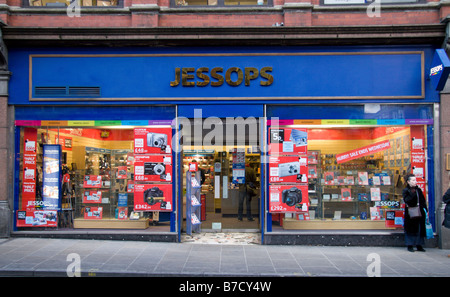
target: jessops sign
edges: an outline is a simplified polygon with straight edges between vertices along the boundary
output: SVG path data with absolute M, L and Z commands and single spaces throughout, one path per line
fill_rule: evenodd
M 450 72 L 450 61 L 448 57 L 443 49 L 436 49 L 431 66 L 429 76 L 434 87 L 438 91 L 443 90 Z
M 76 88 L 80 86 L 94 88 L 100 91 L 88 99 L 95 97 L 104 100 L 190 100 L 194 99 L 225 100 L 323 99 L 420 99 L 425 97 L 423 71 L 424 51 L 350 52 L 330 52 L 226 53 L 129 54 L 84 54 L 70 55 L 66 54 L 30 55 L 30 75 L 24 75 L 24 80 L 31 76 L 29 94 L 19 88 L 15 92 L 20 92 L 31 100 L 83 99 L 83 91 Z M 14 105 L 20 99 L 18 94 L 10 99 Z M 25 85 L 29 80 L 21 82 Z M 70 93 L 71 88 L 76 92 Z

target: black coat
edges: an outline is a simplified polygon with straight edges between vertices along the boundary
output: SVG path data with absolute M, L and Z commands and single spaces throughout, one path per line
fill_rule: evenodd
M 448 228 L 450 228 L 450 187 L 446 192 L 443 197 L 443 202 L 447 204 L 446 205 L 444 211 L 444 219 L 442 225 L 443 225 Z
M 417 190 L 413 193 L 411 188 L 408 186 L 403 190 L 402 194 L 405 204 L 405 210 L 404 227 L 405 233 L 412 234 L 416 234 L 419 230 L 419 224 L 421 232 L 420 237 L 426 237 L 426 231 L 425 227 L 426 215 L 424 209 L 428 212 L 424 195 L 421 189 L 418 187 L 414 188 Z M 408 207 L 413 207 L 417 205 L 417 200 L 419 200 L 419 204 L 422 217 L 419 219 L 411 219 L 408 214 Z

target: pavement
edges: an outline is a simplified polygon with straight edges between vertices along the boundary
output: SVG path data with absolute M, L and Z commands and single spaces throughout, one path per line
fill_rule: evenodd
M 238 242 L 218 240 L 207 242 L 186 238 L 180 243 L 130 241 L 27 238 L 16 237 L 0 239 L 0 277 L 64 277 L 71 276 L 94 277 L 193 277 L 270 277 L 365 277 L 370 276 L 393 277 L 450 277 L 450 251 L 436 248 L 427 248 L 425 252 L 408 252 L 404 247 L 378 247 L 262 245 L 252 240 Z

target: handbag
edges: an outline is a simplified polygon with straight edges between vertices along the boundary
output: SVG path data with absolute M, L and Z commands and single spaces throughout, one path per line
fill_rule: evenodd
M 414 207 L 409 207 L 408 205 L 408 214 L 411 220 L 412 219 L 418 219 L 422 217 L 420 210 L 419 202 L 419 198 L 418 193 L 416 190 L 417 198 L 417 205 Z
M 417 219 L 421 218 L 422 215 L 421 214 L 419 206 L 414 206 L 416 207 L 408 207 L 408 214 L 411 219 Z
M 426 230 L 426 238 L 429 239 L 435 238 L 434 237 L 434 235 L 431 223 L 430 224 L 428 214 L 425 209 L 424 207 L 424 209 L 426 216 L 426 220 L 425 224 Z

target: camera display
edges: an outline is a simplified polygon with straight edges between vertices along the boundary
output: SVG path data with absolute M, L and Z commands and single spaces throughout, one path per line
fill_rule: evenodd
M 167 136 L 166 134 L 158 133 L 153 133 L 151 132 L 147 134 L 147 146 L 150 147 L 159 147 L 163 150 L 165 150 L 167 143 Z
M 161 203 L 161 208 L 165 208 L 166 203 L 164 200 L 164 194 L 162 190 L 157 187 L 151 187 L 153 188 L 146 189 L 143 194 L 144 196 L 144 202 L 148 204 L 149 205 L 153 205 L 159 202 Z
M 286 204 L 288 206 L 294 206 L 297 208 L 301 209 L 302 207 L 302 191 L 295 187 L 291 187 L 293 188 L 283 190 L 282 193 L 282 202 Z
M 151 162 L 145 162 L 144 165 L 144 175 L 164 175 L 166 169 L 164 164 L 163 163 Z M 166 177 L 160 177 L 164 179 Z
M 279 171 L 279 177 L 282 177 L 295 175 L 300 174 L 300 163 L 298 162 L 291 162 L 287 163 L 283 163 L 278 165 Z

